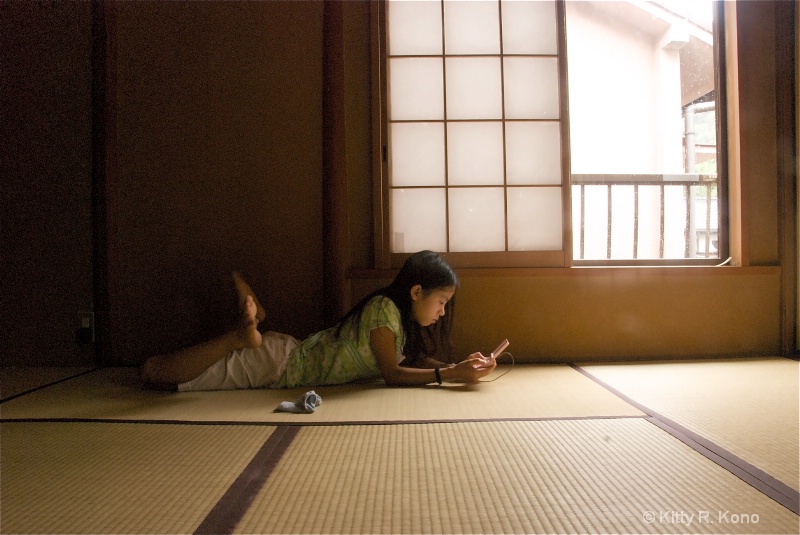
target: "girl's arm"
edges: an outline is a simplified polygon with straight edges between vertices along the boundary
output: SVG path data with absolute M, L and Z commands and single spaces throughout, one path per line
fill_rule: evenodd
M 410 368 L 429 369 L 433 369 L 437 367 L 443 368 L 455 365 L 453 364 L 447 363 L 428 357 L 421 357 L 413 360 L 406 358 L 401 364 L 402 367 Z
M 395 335 L 388 327 L 378 327 L 370 331 L 370 340 L 372 348 L 377 360 L 383 377 L 387 384 L 391 386 L 406 386 L 430 384 L 436 382 L 435 369 L 423 369 L 402 367 L 398 364 L 395 349 Z M 493 360 L 487 363 L 480 353 L 474 353 L 466 360 L 452 367 L 440 368 L 440 376 L 443 381 L 475 382 L 492 371 L 497 364 Z

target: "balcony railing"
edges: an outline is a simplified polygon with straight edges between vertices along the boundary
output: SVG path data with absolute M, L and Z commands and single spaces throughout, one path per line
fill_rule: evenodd
M 674 174 L 622 175 L 572 174 L 573 228 L 580 231 L 574 238 L 575 248 L 573 254 L 575 260 L 681 259 L 719 258 L 719 204 L 717 175 L 691 174 Z

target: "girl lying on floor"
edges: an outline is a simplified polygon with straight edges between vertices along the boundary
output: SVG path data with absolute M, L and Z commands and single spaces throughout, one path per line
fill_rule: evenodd
M 256 326 L 265 318 L 265 312 L 247 282 L 235 271 L 233 277 L 241 308 L 240 318 L 234 328 L 214 339 L 173 353 L 150 357 L 141 366 L 142 378 L 149 386 L 183 391 L 258 388 L 286 388 L 338 384 L 381 376 L 389 386 L 421 385 L 446 381 L 475 382 L 492 371 L 496 365 L 494 357 L 486 358 L 478 352 L 457 364 L 445 364 L 431 357 L 449 353 L 453 298 L 459 284 L 455 272 L 439 254 L 431 251 L 422 251 L 409 257 L 391 284 L 369 295 L 359 303 L 336 325 L 300 341 L 288 335 L 273 332 L 261 333 Z

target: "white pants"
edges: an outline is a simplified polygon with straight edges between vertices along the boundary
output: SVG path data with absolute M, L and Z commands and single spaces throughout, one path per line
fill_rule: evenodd
M 226 358 L 217 362 L 195 379 L 178 385 L 178 391 L 226 390 L 270 387 L 278 382 L 285 370 L 288 356 L 299 343 L 294 337 L 284 334 L 272 332 L 267 332 L 262 337 L 262 344 L 255 348 L 245 348 L 234 352 Z

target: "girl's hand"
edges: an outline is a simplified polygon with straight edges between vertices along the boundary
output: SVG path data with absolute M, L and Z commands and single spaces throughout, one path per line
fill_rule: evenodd
M 442 379 L 446 381 L 469 382 L 476 382 L 481 378 L 492 372 L 496 366 L 496 362 L 494 358 L 489 358 L 485 357 L 479 352 L 472 354 L 465 360 L 452 367 L 441 370 Z
M 383 377 L 388 385 L 401 386 L 429 384 L 433 382 L 433 368 L 422 369 L 401 367 L 397 362 L 395 350 L 395 337 L 391 330 L 386 327 L 378 327 L 370 331 L 370 341 Z M 493 358 L 487 359 L 480 352 L 471 354 L 465 361 L 455 365 L 440 367 L 440 376 L 443 381 L 448 381 L 474 383 L 495 369 L 496 363 Z M 434 361 L 434 365 L 442 364 Z

